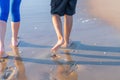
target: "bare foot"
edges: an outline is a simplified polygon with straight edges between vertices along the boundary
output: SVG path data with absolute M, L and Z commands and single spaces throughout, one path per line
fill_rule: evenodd
M 9 56 L 6 54 L 5 53 L 4 45 L 0 45 L 0 59 L 3 58 L 7 58 Z
M 1 46 L 0 49 L 0 59 L 4 53 L 4 50 Z
M 56 52 L 61 45 L 63 44 L 63 40 L 59 40 L 54 46 L 51 50 L 51 52 Z
M 0 58 L 7 58 L 9 56 L 7 54 L 2 51 L 0 51 Z
M 67 48 L 68 46 L 67 42 L 66 44 L 65 42 L 64 44 L 60 46 L 63 48 Z
M 4 52 L 2 51 L 0 51 L 0 58 Z
M 62 45 L 60 46 L 63 48 L 69 48 L 71 46 L 73 42 L 70 40 L 69 43 L 65 43 Z

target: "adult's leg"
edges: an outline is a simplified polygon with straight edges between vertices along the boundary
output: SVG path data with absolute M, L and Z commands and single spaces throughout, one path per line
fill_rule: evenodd
M 6 22 L 5 21 L 1 21 L 0 19 L 0 57 L 3 55 L 4 51 L 4 43 L 6 30 Z
M 73 17 L 68 15 L 64 15 L 64 45 L 63 43 L 62 47 L 67 47 L 69 43 L 69 40 L 72 27 L 73 21 Z
M 62 23 L 59 15 L 54 14 L 53 16 L 52 14 L 52 19 L 55 30 L 57 35 L 58 41 L 57 42 L 51 50 L 52 52 L 56 52 L 61 45 L 63 44 L 63 40 L 62 29 Z
M 11 22 L 12 35 L 11 42 L 12 46 L 18 46 L 18 31 L 19 33 L 20 22 Z
M 11 4 L 12 2 L 11 7 L 12 20 L 11 24 L 12 34 L 12 39 L 11 40 L 12 46 L 18 46 L 18 41 L 17 37 L 18 39 L 18 35 L 20 24 L 20 6 L 21 0 L 12 0 Z
M 4 43 L 6 30 L 6 23 L 8 18 L 9 10 L 9 0 L 0 0 L 0 10 L 1 8 L 0 17 L 0 57 L 3 57 L 4 51 Z

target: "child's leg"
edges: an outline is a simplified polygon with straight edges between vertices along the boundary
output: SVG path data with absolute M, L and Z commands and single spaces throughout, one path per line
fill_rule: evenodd
M 12 32 L 12 42 L 11 40 L 12 46 L 17 46 L 18 44 L 18 40 L 17 42 L 18 35 L 20 24 L 20 6 L 21 0 L 12 0 L 11 4 L 11 8 L 12 20 L 11 24 Z
M 77 0 L 69 0 L 66 5 L 66 9 L 64 17 L 64 45 L 62 45 L 62 47 L 66 47 L 70 44 L 69 39 L 72 27 L 73 21 L 73 16 L 75 13 L 76 6 Z
M 69 43 L 69 39 L 72 27 L 73 21 L 73 17 L 68 15 L 64 15 L 64 45 L 63 43 L 62 47 L 67 47 L 67 46 Z
M 58 48 L 63 44 L 63 40 L 62 29 L 62 25 L 61 20 L 59 15 L 54 14 L 52 17 L 53 24 L 57 35 L 58 41 L 57 42 L 51 50 L 53 52 L 57 51 Z

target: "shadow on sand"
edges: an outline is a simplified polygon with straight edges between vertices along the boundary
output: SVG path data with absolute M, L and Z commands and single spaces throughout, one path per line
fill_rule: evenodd
M 36 44 L 31 43 L 23 41 L 20 41 L 19 43 L 19 47 L 27 47 L 40 48 L 51 48 L 53 46 L 48 46 Z
M 111 56 L 105 55 L 107 56 L 103 55 L 98 55 L 90 54 L 92 55 L 88 54 L 83 54 L 82 52 L 82 55 L 79 51 L 79 53 L 75 53 L 71 51 L 73 50 L 77 50 L 75 51 L 80 50 L 91 51 L 106 52 L 112 52 L 119 53 L 120 51 L 120 47 L 113 47 L 99 46 L 87 45 L 83 44 L 78 41 L 74 41 L 70 49 L 68 50 L 70 50 L 70 54 L 71 56 L 82 57 L 88 58 L 95 59 L 95 58 L 100 59 L 102 60 L 102 62 L 98 61 L 91 61 L 85 60 L 83 61 L 74 59 L 76 60 L 74 60 L 77 64 L 84 65 L 99 65 L 114 66 L 120 66 L 120 57 L 118 56 Z M 35 63 L 39 64 L 50 65 L 56 65 L 51 59 L 51 57 L 49 57 L 46 59 L 39 59 L 33 58 L 21 57 L 21 60 L 25 62 Z M 24 47 L 25 46 L 34 47 L 40 47 L 42 46 L 32 44 L 26 45 L 29 43 L 25 43 Z M 59 52 L 58 54 L 65 54 L 64 51 L 65 50 L 67 49 L 59 49 L 63 52 Z M 11 59 L 15 56 L 9 56 L 8 60 L 9 59 Z M 19 47 L 23 46 L 23 42 L 22 42 Z M 45 45 L 44 48 L 46 48 Z M 104 60 L 102 59 L 106 59 Z M 106 61 L 107 60 L 109 61 Z
M 120 47 L 113 47 L 109 46 L 111 47 L 107 46 L 103 46 L 91 45 L 82 44 L 80 41 L 74 41 L 72 47 L 71 45 L 71 49 L 78 50 L 84 50 L 89 51 L 93 51 L 106 52 L 114 52 L 119 53 L 120 51 Z
M 72 44 L 71 49 L 69 49 L 70 50 L 70 54 L 71 56 L 82 57 L 94 59 L 96 58 L 101 60 L 103 61 L 93 61 L 83 60 L 85 61 L 81 60 L 83 61 L 79 60 L 75 60 L 77 59 L 73 60 L 75 61 L 75 63 L 82 65 L 99 65 L 114 66 L 120 66 L 120 57 L 118 56 L 111 56 L 105 55 L 107 56 L 103 55 L 98 55 L 90 54 L 92 55 L 88 54 L 83 54 L 82 52 L 82 55 L 79 51 L 79 53 L 75 53 L 71 50 L 83 50 L 94 51 L 98 51 L 102 52 L 100 51 L 105 52 L 119 52 L 120 48 L 118 47 L 109 47 L 95 46 L 86 45 L 82 44 L 79 42 L 73 42 L 73 46 Z M 51 59 L 51 57 L 49 57 L 46 59 L 39 59 L 33 58 L 21 57 L 21 60 L 25 62 L 35 63 L 39 64 L 50 65 L 55 65 L 55 64 Z M 65 54 L 64 51 L 64 50 L 68 50 L 68 49 L 60 49 L 60 52 L 56 53 L 59 54 Z M 10 56 L 9 59 L 12 59 L 13 56 Z M 107 60 L 109 61 L 106 61 Z

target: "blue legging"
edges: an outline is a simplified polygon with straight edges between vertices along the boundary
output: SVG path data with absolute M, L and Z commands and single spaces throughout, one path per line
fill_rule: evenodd
M 7 22 L 9 13 L 10 10 L 11 13 L 13 23 L 14 22 L 19 22 L 20 20 L 20 6 L 21 0 L 0 0 L 0 20 Z

